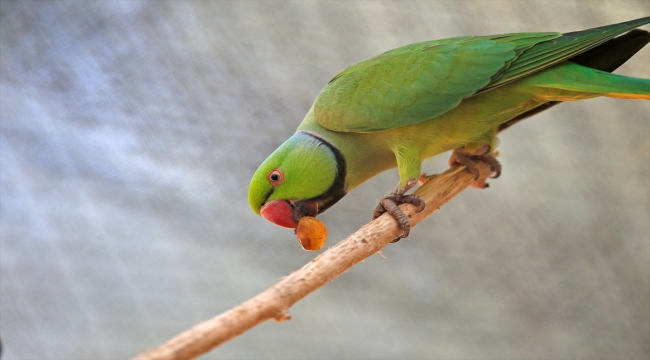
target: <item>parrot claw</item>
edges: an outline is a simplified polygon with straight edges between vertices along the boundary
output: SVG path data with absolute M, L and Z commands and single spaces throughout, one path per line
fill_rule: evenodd
M 502 166 L 498 160 L 493 156 L 489 155 L 477 155 L 472 157 L 472 160 L 476 160 L 486 162 L 490 167 L 493 172 L 493 174 L 489 177 L 494 179 L 498 178 L 501 174 L 502 170 Z
M 490 186 L 483 180 L 479 180 L 480 174 L 479 170 L 476 164 L 477 160 L 488 164 L 493 173 L 490 178 L 496 179 L 502 174 L 502 166 L 498 160 L 492 155 L 487 155 L 487 150 L 482 151 L 478 154 L 470 154 L 462 149 L 455 149 L 449 161 L 451 166 L 458 164 L 465 166 L 467 171 L 475 175 L 475 180 L 482 184 L 481 188 L 486 188 Z
M 425 202 L 419 195 L 413 194 L 405 195 L 405 193 L 417 183 L 417 179 L 411 179 L 404 188 L 397 187 L 383 197 L 373 212 L 373 221 L 387 211 L 396 221 L 403 233 L 391 242 L 396 242 L 403 238 L 407 237 L 409 234 L 411 226 L 410 222 L 399 207 L 399 205 L 407 203 L 418 207 L 417 212 L 421 212 L 425 207 Z

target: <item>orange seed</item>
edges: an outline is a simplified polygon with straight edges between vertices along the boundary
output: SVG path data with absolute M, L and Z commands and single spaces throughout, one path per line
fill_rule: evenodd
M 298 238 L 300 243 L 304 250 L 313 251 L 321 249 L 325 244 L 327 237 L 327 230 L 324 224 L 319 220 L 314 217 L 306 216 L 300 219 L 296 228 L 295 233 Z

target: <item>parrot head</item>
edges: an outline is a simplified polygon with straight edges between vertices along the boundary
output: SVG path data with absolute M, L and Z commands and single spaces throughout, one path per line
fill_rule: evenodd
M 345 195 L 344 189 L 346 170 L 345 158 L 337 148 L 322 138 L 310 133 L 301 131 L 296 133 L 271 154 L 260 166 L 253 176 L 249 189 L 249 203 L 253 211 L 279 226 L 295 229 L 301 217 L 306 216 L 315 216 L 324 211 Z

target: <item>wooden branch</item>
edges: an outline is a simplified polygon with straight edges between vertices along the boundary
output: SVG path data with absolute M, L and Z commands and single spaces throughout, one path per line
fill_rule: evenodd
M 273 319 L 280 322 L 290 319 L 289 308 L 298 301 L 349 269 L 357 263 L 378 252 L 401 232 L 395 220 L 389 214 L 385 214 L 364 226 L 356 232 L 321 254 L 299 269 L 251 299 L 205 322 L 200 323 L 178 335 L 159 347 L 139 355 L 134 360 L 182 360 L 191 359 L 207 352 L 226 341 L 241 334 L 266 320 Z M 415 213 L 415 206 L 402 204 L 401 208 L 414 226 L 473 183 L 475 187 L 484 187 L 485 181 L 489 172 L 486 164 L 478 163 L 482 176 L 475 182 L 473 176 L 461 167 L 454 167 L 439 175 L 430 177 L 428 182 L 415 191 L 426 201 L 426 207 L 421 213 Z

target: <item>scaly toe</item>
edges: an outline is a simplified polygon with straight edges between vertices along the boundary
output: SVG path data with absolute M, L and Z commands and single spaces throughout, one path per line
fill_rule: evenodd
M 466 170 L 475 176 L 475 180 L 479 178 L 480 174 L 480 172 L 473 159 L 475 157 L 473 156 L 468 156 L 464 154 L 459 153 L 455 153 L 454 156 L 454 162 L 459 164 L 463 166 L 465 166 Z
M 399 226 L 399 227 L 403 232 L 403 234 L 398 236 L 401 238 L 408 236 L 410 229 L 410 222 L 398 206 L 398 203 L 394 200 L 389 198 L 385 198 L 381 200 L 381 204 L 386 211 L 395 219 Z
M 425 206 L 425 202 L 419 195 L 415 194 L 409 194 L 411 195 L 406 195 L 402 198 L 401 202 L 404 203 L 408 203 L 413 205 L 417 207 L 417 212 L 420 212 L 424 210 Z
M 411 226 L 410 222 L 399 207 L 400 204 L 408 203 L 417 207 L 417 212 L 422 211 L 426 205 L 423 199 L 418 195 L 414 194 L 404 195 L 404 193 L 417 184 L 418 179 L 410 179 L 404 187 L 397 187 L 383 197 L 373 212 L 373 220 L 387 212 L 395 219 L 399 227 L 404 232 L 393 241 L 394 242 L 409 235 Z
M 380 202 L 373 211 L 372 220 L 374 220 L 386 212 L 386 210 Z
M 477 160 L 482 161 L 488 164 L 493 172 L 495 173 L 490 176 L 490 177 L 495 179 L 499 177 L 501 174 L 502 170 L 502 166 L 498 160 L 493 156 L 487 155 L 477 155 L 472 157 L 473 158 Z

